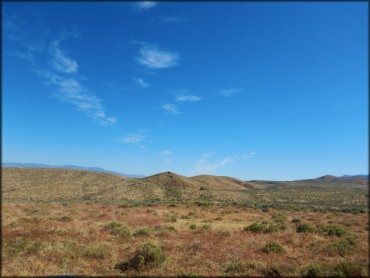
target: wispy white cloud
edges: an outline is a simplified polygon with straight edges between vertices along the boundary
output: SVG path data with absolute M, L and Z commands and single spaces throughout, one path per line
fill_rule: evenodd
M 161 156 L 169 155 L 173 153 L 172 151 L 166 150 L 159 153 Z
M 218 160 L 211 160 L 206 157 L 210 157 L 213 155 L 209 153 L 207 153 L 203 154 L 201 159 L 200 159 L 193 164 L 193 169 L 195 173 L 206 174 L 210 174 L 214 173 L 220 168 L 230 163 L 235 162 L 241 159 L 249 158 L 257 154 L 254 152 L 249 152 L 251 153 L 240 155 L 238 155 L 228 156 L 222 159 Z
M 151 1 L 138 1 L 140 2 L 136 2 L 137 7 L 141 10 L 147 10 L 151 8 L 152 8 L 158 4 L 157 2 Z
M 232 89 L 227 89 L 220 91 L 220 95 L 227 97 L 229 97 L 234 96 L 234 95 L 244 91 L 244 89 L 240 88 L 230 88 Z
M 146 149 L 146 146 L 141 143 L 148 141 L 146 138 L 145 133 L 148 131 L 146 130 L 139 130 L 137 133 L 133 134 L 125 135 L 127 136 L 118 139 L 117 142 L 132 144 L 136 144 L 138 146 L 143 149 Z
M 165 17 L 164 16 L 163 21 L 168 22 L 183 22 L 189 20 L 185 18 L 173 17 Z
M 154 46 L 144 45 L 140 50 L 140 55 L 137 59 L 139 63 L 146 66 L 150 68 L 158 69 L 163 68 L 167 68 L 172 67 L 176 65 L 179 58 L 179 55 L 176 53 L 167 51 L 159 50 L 158 47 Z
M 62 100 L 67 103 L 73 104 L 77 109 L 77 110 L 82 112 L 89 117 L 95 120 L 102 125 L 110 125 L 116 123 L 116 119 L 113 117 L 109 117 L 107 116 L 101 103 L 102 101 L 87 89 L 83 88 L 79 81 L 74 77 L 65 77 L 51 72 L 45 71 L 34 71 L 45 79 L 47 85 L 56 87 L 56 96 Z
M 178 114 L 180 113 L 177 108 L 174 104 L 165 104 L 161 107 L 164 109 L 169 112 L 173 114 Z
M 243 158 L 249 158 L 257 154 L 254 152 L 250 152 L 250 153 L 242 155 L 241 154 L 241 158 L 245 159 Z
M 142 88 L 146 88 L 150 87 L 150 84 L 146 82 L 141 78 L 134 78 L 136 77 L 133 78 L 136 83 Z
M 9 32 L 19 31 L 27 25 L 27 21 L 26 21 L 15 14 L 11 14 L 4 13 L 3 16 L 2 25 L 3 31 L 11 31 Z
M 121 142 L 128 143 L 132 143 L 137 144 L 144 140 L 145 140 L 145 136 L 142 134 L 129 134 L 131 135 L 127 135 L 127 136 L 120 139 L 118 140 Z
M 15 57 L 21 59 L 27 60 L 33 63 L 36 59 L 36 55 L 42 52 L 45 47 L 45 43 L 42 41 L 32 41 L 34 42 L 25 43 L 21 49 L 12 48 L 8 50 L 4 53 L 6 55 Z
M 184 102 L 185 101 L 195 102 L 201 100 L 201 98 L 199 96 L 195 95 L 177 95 L 176 97 L 176 101 Z
M 215 162 L 211 163 L 207 160 L 203 158 L 194 163 L 193 168 L 196 173 L 207 174 L 213 173 L 219 168 L 225 166 L 225 165 L 235 161 L 236 159 L 233 157 L 229 156 Z
M 51 62 L 53 66 L 57 71 L 65 73 L 73 73 L 77 72 L 78 66 L 77 62 L 74 60 L 66 56 L 64 52 L 59 48 L 60 41 L 55 41 L 51 44 L 50 49 L 50 54 L 53 58 Z

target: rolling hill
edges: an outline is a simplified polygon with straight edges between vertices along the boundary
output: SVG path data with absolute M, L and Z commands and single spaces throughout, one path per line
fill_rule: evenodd
M 87 167 L 72 165 L 66 165 L 58 166 L 45 164 L 33 163 L 23 163 L 9 162 L 5 162 L 0 165 L 3 167 L 19 167 L 40 168 L 56 168 L 67 169 L 84 170 L 107 173 L 115 174 L 131 178 L 142 178 L 146 176 L 134 174 L 127 174 L 115 171 L 103 169 L 98 167 Z
M 298 205 L 309 206 L 317 205 L 321 207 L 351 207 L 360 208 L 367 207 L 368 195 L 368 178 L 358 176 L 343 178 L 331 176 L 325 176 L 315 179 L 311 179 L 291 181 L 244 181 L 230 177 L 206 175 L 187 177 L 170 172 L 164 172 L 144 178 L 128 178 L 114 174 L 80 170 L 53 168 L 37 168 L 7 167 L 2 169 L 2 200 L 43 201 L 47 200 L 64 201 L 126 202 L 150 202 L 157 201 L 170 202 L 197 201 L 212 201 L 219 202 L 232 201 L 240 203 L 257 204 L 266 204 L 284 206 Z

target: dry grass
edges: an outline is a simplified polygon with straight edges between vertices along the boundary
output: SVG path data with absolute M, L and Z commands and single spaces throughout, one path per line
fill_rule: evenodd
M 172 206 L 166 205 L 130 207 L 113 204 L 84 204 L 80 203 L 66 204 L 55 202 L 35 203 L 5 202 L 2 206 L 2 275 L 8 276 L 63 275 L 87 275 L 91 276 L 124 275 L 135 276 L 142 275 L 159 276 L 196 275 L 213 276 L 236 275 L 259 276 L 277 275 L 288 276 L 299 276 L 310 271 L 321 271 L 323 275 L 329 275 L 349 270 L 368 276 L 368 214 L 329 213 L 279 210 L 262 211 L 258 209 L 218 205 L 208 206 L 200 206 L 179 204 Z M 161 248 L 166 258 L 165 262 L 153 268 L 145 268 L 141 270 L 128 269 L 124 272 L 114 267 L 120 263 L 129 261 L 146 242 L 150 242 Z M 242 229 L 255 222 L 262 223 L 267 226 L 285 224 L 287 229 L 270 232 L 253 233 Z M 342 236 L 328 234 L 317 228 L 318 224 L 329 226 L 346 226 L 348 232 Z M 294 223 L 293 219 L 299 219 L 315 228 L 313 232 L 305 233 L 296 233 L 296 226 L 300 223 Z M 122 236 L 118 233 L 112 233 L 108 227 L 116 227 L 112 222 L 119 223 L 131 232 L 131 237 Z M 266 245 L 270 242 L 274 242 L 283 248 L 282 252 L 266 252 Z M 347 248 L 343 242 L 350 242 L 351 249 L 346 252 L 337 252 L 331 247 Z

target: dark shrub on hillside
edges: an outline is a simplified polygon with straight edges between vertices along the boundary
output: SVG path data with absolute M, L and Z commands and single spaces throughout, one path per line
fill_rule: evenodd
M 192 224 L 188 227 L 192 230 L 196 230 L 197 228 L 198 227 L 194 224 Z
M 63 216 L 57 220 L 64 222 L 72 221 L 73 220 L 72 217 L 68 216 Z
M 299 233 L 307 233 L 312 232 L 314 231 L 313 227 L 306 223 L 302 223 L 302 224 L 297 225 L 296 232 Z
M 335 226 L 327 226 L 326 228 L 327 234 L 332 236 L 333 235 L 341 237 L 341 236 L 345 235 L 348 231 L 348 229 L 344 227 L 333 225 Z
M 131 238 L 131 233 L 127 227 L 123 227 L 122 224 L 115 222 L 111 222 L 104 228 L 110 230 L 110 234 L 117 235 L 126 238 Z
M 250 231 L 255 233 L 260 232 L 262 232 L 266 227 L 265 225 L 255 222 L 250 225 L 243 228 L 244 231 Z
M 151 232 L 149 229 L 145 228 L 140 228 L 142 229 L 139 229 L 134 232 L 134 236 L 143 236 L 147 237 L 150 236 Z
M 301 220 L 296 218 L 294 218 L 294 220 L 293 218 L 291 222 L 294 223 L 301 223 Z
M 283 247 L 278 243 L 276 242 L 268 242 L 267 245 L 266 243 L 262 249 L 264 251 L 268 253 L 272 252 L 275 253 L 279 253 L 284 251 Z
M 358 241 L 352 237 L 348 237 L 338 242 L 333 242 L 329 244 L 325 249 L 324 247 L 324 252 L 326 252 L 332 255 L 336 255 L 338 254 L 341 256 L 343 256 L 347 254 L 351 254 L 355 251 L 357 246 L 358 246 Z
M 269 226 L 264 228 L 263 232 L 266 233 L 268 233 L 277 232 L 279 228 L 278 226 L 274 224 L 270 224 Z
M 137 250 L 132 258 L 127 262 L 118 263 L 115 267 L 123 271 L 130 269 L 134 269 L 140 271 L 157 267 L 161 266 L 165 262 L 166 258 L 161 249 L 157 246 L 151 243 L 145 243 L 141 249 Z
M 351 262 L 345 262 L 337 265 L 334 269 L 333 277 L 365 277 L 362 275 L 363 269 L 361 266 Z
M 303 277 L 323 277 L 324 275 L 324 271 L 322 267 L 318 265 L 313 265 L 315 264 L 311 265 L 302 270 L 303 271 L 301 273 Z

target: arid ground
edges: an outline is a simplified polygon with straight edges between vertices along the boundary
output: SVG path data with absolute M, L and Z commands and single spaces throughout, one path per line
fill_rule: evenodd
M 268 276 L 368 276 L 369 255 L 368 250 L 368 234 L 369 226 L 367 213 L 315 212 L 303 209 L 293 210 L 249 208 L 237 205 L 160 204 L 149 206 L 139 206 L 123 204 L 48 202 L 25 202 L 3 201 L 2 208 L 2 275 L 8 276 L 61 275 L 76 275 L 105 276 L 109 275 L 138 276 L 142 275 L 159 276 L 223 276 L 227 275 Z

